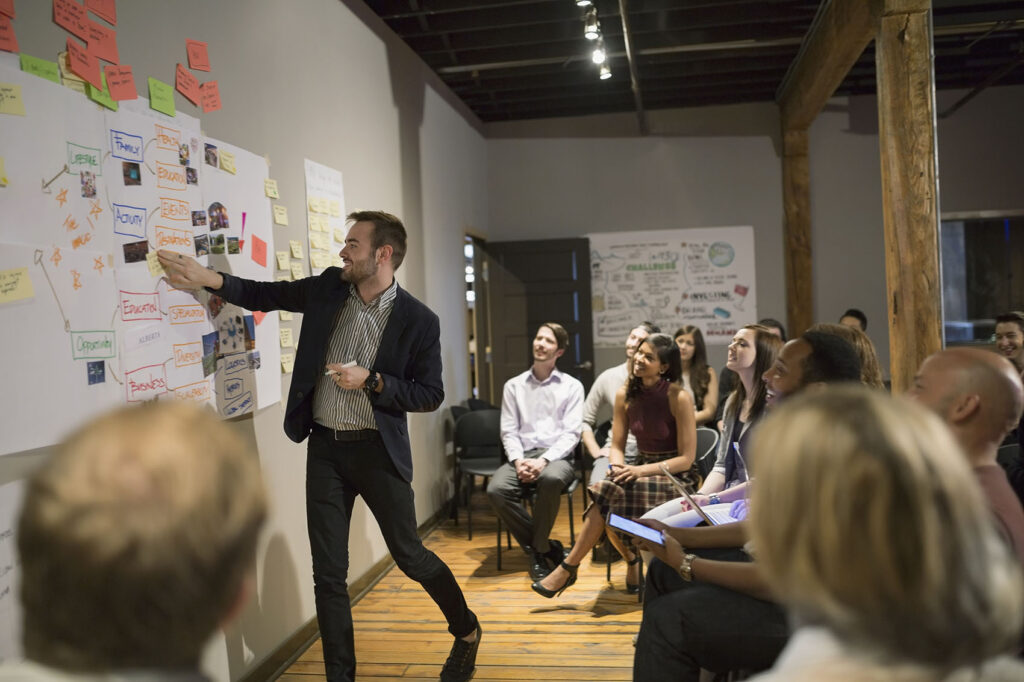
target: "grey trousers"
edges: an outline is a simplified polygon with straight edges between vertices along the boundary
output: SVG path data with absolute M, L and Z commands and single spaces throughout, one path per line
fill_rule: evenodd
M 545 553 L 550 549 L 548 539 L 559 509 L 561 494 L 575 475 L 572 461 L 565 459 L 551 462 L 546 466 L 534 484 L 536 491 L 532 518 L 523 503 L 523 485 L 519 482 L 513 463 L 507 462 L 493 474 L 487 488 L 487 495 L 494 510 L 519 544 L 526 550 Z M 539 456 L 540 452 L 526 453 L 531 457 Z

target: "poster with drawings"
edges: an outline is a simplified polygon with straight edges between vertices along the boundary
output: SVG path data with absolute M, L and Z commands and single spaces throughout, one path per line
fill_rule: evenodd
M 653 321 L 668 334 L 687 323 L 701 328 L 707 345 L 726 345 L 739 327 L 757 321 L 755 262 L 753 227 L 731 227 L 604 233 L 590 233 L 592 296 L 595 346 L 619 348 L 631 329 L 643 321 Z

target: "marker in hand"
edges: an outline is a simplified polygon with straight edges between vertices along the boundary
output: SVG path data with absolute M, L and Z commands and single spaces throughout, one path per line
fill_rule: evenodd
M 343 364 L 342 367 L 347 368 L 356 366 L 357 362 L 353 360 Z M 337 371 L 332 369 L 327 369 L 323 375 L 328 376 L 334 375 L 338 373 Z

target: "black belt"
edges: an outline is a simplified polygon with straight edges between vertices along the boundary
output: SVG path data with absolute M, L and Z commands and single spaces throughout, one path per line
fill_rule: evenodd
M 341 430 L 333 429 L 314 422 L 313 429 L 322 432 L 330 438 L 337 441 L 345 442 L 366 441 L 375 439 L 379 437 L 379 431 L 375 429 Z

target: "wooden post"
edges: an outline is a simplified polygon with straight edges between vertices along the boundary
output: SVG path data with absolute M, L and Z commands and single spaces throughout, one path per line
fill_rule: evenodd
M 809 171 L 808 150 L 808 131 L 804 130 L 783 130 L 783 192 L 785 216 L 784 230 L 787 307 L 787 326 L 790 336 L 796 337 L 813 324 L 813 297 Z
M 901 392 L 911 385 L 916 370 L 925 357 L 941 349 L 942 306 L 938 243 L 939 222 L 936 153 L 934 80 L 930 0 L 887 0 L 876 42 L 876 66 L 877 70 L 884 226 L 892 388 L 895 393 Z

